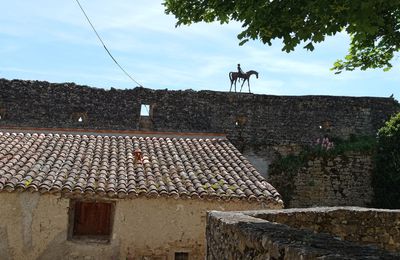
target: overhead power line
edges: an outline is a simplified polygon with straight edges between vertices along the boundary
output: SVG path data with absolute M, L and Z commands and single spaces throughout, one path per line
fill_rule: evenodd
M 89 18 L 79 1 L 80 0 L 76 0 L 77 3 L 85 17 L 95 33 L 97 37 L 108 54 L 115 63 L 124 73 L 127 76 L 135 83 L 139 86 L 142 87 L 142 85 L 135 80 L 118 62 L 113 56 L 106 46 L 101 37 L 100 36 L 92 23 Z

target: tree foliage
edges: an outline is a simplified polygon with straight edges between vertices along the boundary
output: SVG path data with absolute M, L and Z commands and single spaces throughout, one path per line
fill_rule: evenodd
M 389 69 L 393 66 L 390 62 L 400 47 L 400 0 L 304 0 L 300 1 L 292 0 L 165 0 L 166 13 L 175 15 L 177 19 L 177 25 L 189 25 L 200 21 L 209 22 L 218 21 L 223 24 L 233 20 L 242 23 L 243 30 L 238 36 L 241 45 L 251 39 L 259 39 L 265 44 L 271 45 L 272 39 L 281 39 L 283 43 L 283 51 L 292 52 L 299 44 L 310 51 L 314 50 L 314 45 L 339 32 L 345 31 L 352 37 L 348 55 L 334 63 L 333 69 L 338 73 L 345 70 L 377 68 Z
M 400 208 L 400 112 L 397 115 L 392 117 L 378 132 L 378 147 L 376 157 L 376 161 L 373 178 L 374 198 L 374 205 L 372 206 L 383 208 Z

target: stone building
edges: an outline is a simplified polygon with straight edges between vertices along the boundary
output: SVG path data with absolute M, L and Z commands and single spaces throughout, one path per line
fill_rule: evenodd
M 206 210 L 242 210 L 249 209 L 282 208 L 283 204 L 278 193 L 224 136 L 207 136 L 203 139 L 195 136 L 156 134 L 143 136 L 138 133 L 111 134 L 90 132 L 70 133 L 53 129 L 37 134 L 30 131 L 0 132 L 0 259 L 184 259 L 205 259 L 205 228 Z

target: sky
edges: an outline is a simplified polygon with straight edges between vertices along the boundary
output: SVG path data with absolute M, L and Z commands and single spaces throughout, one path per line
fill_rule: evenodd
M 341 33 L 316 46 L 312 53 L 300 47 L 290 54 L 281 51 L 282 45 L 280 41 L 274 41 L 272 46 L 265 45 L 258 41 L 251 41 L 240 47 L 237 36 L 241 31 L 241 25 L 235 22 L 222 25 L 218 23 L 202 23 L 185 26 L 175 27 L 176 21 L 174 16 L 165 14 L 161 0 L 107 0 L 79 0 L 107 47 L 118 61 L 131 76 L 144 87 L 155 89 L 183 90 L 187 89 L 202 90 L 229 91 L 230 84 L 228 75 L 230 71 L 235 71 L 239 62 L 244 71 L 255 70 L 259 72 L 259 78 L 252 77 L 250 81 L 252 93 L 278 95 L 322 95 L 373 96 L 388 97 L 393 94 L 396 99 L 400 99 L 400 81 L 399 66 L 396 58 L 394 68 L 388 72 L 376 70 L 345 72 L 336 76 L 330 69 L 334 61 L 345 56 L 347 52 L 349 41 L 348 35 Z M 112 88 L 131 89 L 137 86 L 118 68 L 107 54 L 80 10 L 75 0 L 22 0 L 14 1 L 0 0 L 3 12 L 0 18 L 0 78 L 13 79 L 42 80 L 58 83 L 67 82 L 107 89 Z

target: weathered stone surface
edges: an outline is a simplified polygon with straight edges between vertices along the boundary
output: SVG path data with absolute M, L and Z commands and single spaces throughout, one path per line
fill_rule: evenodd
M 295 228 L 307 229 L 312 231 L 329 233 L 342 239 L 367 244 L 373 244 L 381 248 L 392 251 L 400 251 L 400 210 L 389 210 L 353 207 L 324 207 L 318 208 L 275 210 L 256 211 L 248 214 L 248 215 L 270 221 L 285 224 Z
M 207 259 L 213 260 L 218 259 L 298 259 L 398 259 L 400 256 L 398 253 L 392 253 L 370 246 L 360 245 L 344 240 L 332 235 L 323 233 L 317 234 L 309 230 L 299 229 L 285 225 L 267 221 L 263 219 L 267 211 L 263 211 L 262 218 L 259 218 L 260 212 L 219 212 L 213 211 L 208 213 L 206 233 L 207 241 Z M 291 219 L 295 219 L 297 215 L 295 211 L 290 211 Z M 398 217 L 400 212 L 396 212 Z M 324 218 L 323 214 L 319 217 Z M 279 212 L 285 212 L 284 209 Z
M 150 121 L 141 123 L 146 126 L 146 130 L 194 132 L 223 132 L 240 148 L 255 148 L 263 145 L 281 152 L 296 149 L 295 144 L 312 142 L 328 131 L 332 136 L 345 137 L 351 134 L 374 135 L 376 131 L 391 114 L 399 110 L 399 104 L 392 98 L 320 96 L 279 96 L 207 91 L 174 91 L 139 88 L 128 90 L 106 90 L 76 85 L 72 83 L 56 84 L 40 81 L 28 81 L 0 79 L 0 108 L 4 116 L 0 121 L 0 126 L 12 126 L 101 129 L 140 130 L 140 104 L 150 104 Z M 78 122 L 80 116 L 83 122 Z
M 372 199 L 373 195 L 371 180 L 373 165 L 371 154 L 353 153 L 327 158 L 318 157 L 308 161 L 305 167 L 300 168 L 293 178 L 287 178 L 288 172 L 275 172 L 268 176 L 268 181 L 279 191 L 286 192 L 285 206 L 293 208 L 298 207 L 329 206 L 368 206 Z M 292 190 L 286 189 L 289 185 Z

